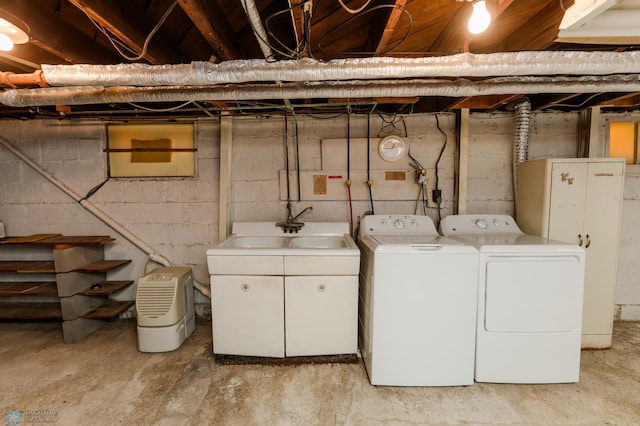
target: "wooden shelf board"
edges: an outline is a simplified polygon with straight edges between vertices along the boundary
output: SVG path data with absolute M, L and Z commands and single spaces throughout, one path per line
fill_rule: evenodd
M 25 244 L 34 243 L 38 241 L 57 236 L 62 234 L 34 234 L 27 236 L 7 237 L 0 240 L 0 244 Z
M 62 315 L 60 303 L 46 302 L 35 302 L 21 303 L 17 302 L 15 303 L 0 303 L 0 320 L 26 320 L 49 319 L 62 319 Z
M 61 234 L 36 234 L 28 236 L 23 236 L 7 237 L 0 240 L 0 244 L 4 244 L 8 245 L 15 244 L 31 244 L 55 246 L 72 246 L 95 245 L 103 245 L 115 241 L 115 238 L 107 236 L 64 236 Z
M 93 289 L 93 286 L 90 287 L 81 292 L 80 294 L 87 295 L 109 295 L 114 293 L 134 283 L 134 280 L 127 280 L 125 281 L 104 281 L 94 284 L 100 286 L 99 288 Z
M 103 260 L 101 261 L 95 262 L 84 266 L 75 270 L 77 272 L 107 272 L 118 267 L 131 262 L 131 260 Z
M 0 283 L 0 297 L 7 296 L 25 295 L 30 296 L 45 296 L 58 297 L 56 282 L 6 282 L 4 283 Z
M 55 273 L 54 261 L 0 261 L 0 272 L 30 273 Z
M 81 316 L 82 318 L 93 319 L 109 319 L 114 318 L 131 307 L 135 302 L 133 301 L 111 301 L 106 304 L 97 307 L 92 310 Z

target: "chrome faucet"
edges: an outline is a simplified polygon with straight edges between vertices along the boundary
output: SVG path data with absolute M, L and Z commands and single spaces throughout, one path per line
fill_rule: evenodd
M 280 222 L 276 223 L 276 226 L 281 227 L 284 233 L 296 233 L 304 226 L 304 222 L 298 222 L 297 219 L 301 217 L 305 212 L 313 210 L 312 206 L 307 207 L 295 216 L 293 216 L 292 211 L 292 203 L 288 201 L 287 205 L 288 215 L 286 222 Z

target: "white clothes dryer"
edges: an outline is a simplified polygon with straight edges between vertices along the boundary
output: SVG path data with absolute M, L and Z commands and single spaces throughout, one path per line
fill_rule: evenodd
M 579 381 L 582 311 L 584 280 L 585 254 L 581 247 L 521 233 L 513 217 L 505 215 L 451 215 L 441 221 L 442 235 L 455 237 L 474 245 L 479 251 L 479 291 L 478 295 L 475 381 L 480 382 L 517 383 L 566 383 Z
M 473 384 L 478 253 L 474 247 L 439 235 L 431 219 L 425 216 L 370 215 L 361 220 L 358 242 L 361 252 L 359 323 L 360 327 L 359 344 L 370 381 L 374 385 L 405 386 L 443 386 L 468 385 Z

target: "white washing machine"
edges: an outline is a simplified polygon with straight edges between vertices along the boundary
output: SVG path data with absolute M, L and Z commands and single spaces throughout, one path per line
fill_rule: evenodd
M 361 220 L 358 242 L 361 252 L 359 323 L 360 327 L 359 344 L 370 381 L 374 385 L 405 386 L 442 386 L 469 385 L 473 383 L 477 286 L 478 252 L 474 247 L 439 235 L 431 219 L 425 216 L 370 215 Z
M 562 383 L 577 382 L 579 378 L 582 312 L 585 257 L 584 250 L 578 246 L 523 234 L 512 217 L 505 215 L 460 215 L 445 217 L 441 222 L 442 235 L 459 238 L 475 246 L 480 254 L 475 378 L 476 382 L 521 383 Z

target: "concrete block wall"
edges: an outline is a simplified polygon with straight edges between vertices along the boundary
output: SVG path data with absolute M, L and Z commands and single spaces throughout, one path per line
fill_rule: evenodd
M 88 200 L 176 265 L 192 266 L 195 279 L 206 284 L 208 280 L 205 249 L 218 241 L 217 227 L 219 178 L 219 124 L 217 120 L 204 120 L 196 123 L 196 138 L 197 150 L 196 178 L 111 179 Z M 159 265 L 146 261 L 148 256 L 7 150 L 0 146 L 0 198 L 0 219 L 5 225 L 7 235 L 27 235 L 39 233 L 61 233 L 67 235 L 109 235 L 117 239 L 106 248 L 106 259 L 132 259 L 132 263 L 109 274 L 112 280 L 137 279 Z M 105 123 L 99 121 L 55 120 L 16 121 L 0 121 L 0 136 L 14 142 L 20 150 L 78 194 L 84 196 L 92 188 L 107 178 Z M 201 314 L 207 315 L 207 299 L 198 294 Z M 135 289 L 131 288 L 120 298 L 131 298 Z
M 207 119 L 196 122 L 197 176 L 193 178 L 141 179 L 111 179 L 89 200 L 177 265 L 191 266 L 198 281 L 207 284 L 206 249 L 218 242 L 220 128 L 218 120 Z M 69 235 L 90 234 L 112 235 L 118 240 L 108 248 L 107 258 L 131 258 L 133 262 L 115 274 L 112 279 L 137 279 L 157 264 L 147 263 L 146 255 L 92 215 L 0 145 L 0 220 L 4 222 L 9 236 L 49 232 L 58 232 Z M 243 116 L 233 118 L 231 221 L 278 221 L 286 218 L 286 202 L 279 199 L 279 172 L 285 168 L 284 123 L 282 116 Z M 76 192 L 83 195 L 106 178 L 105 123 L 98 121 L 54 120 L 1 120 L 0 136 L 13 140 L 26 153 Z M 469 171 L 467 209 L 469 213 L 513 213 L 513 196 L 511 168 L 514 120 L 510 113 L 473 113 L 470 118 Z M 640 175 L 626 176 L 617 303 L 629 307 L 621 310 L 624 318 L 640 318 L 633 305 L 640 305 L 640 282 L 636 273 L 640 243 Z M 558 113 L 533 114 L 529 158 L 574 157 L 577 151 L 578 114 Z M 300 164 L 302 170 L 321 169 L 321 139 L 338 139 L 347 137 L 346 115 L 322 117 L 298 115 L 298 136 Z M 434 115 L 413 114 L 396 124 L 402 134 L 407 127 L 406 139 L 414 156 L 428 169 L 428 192 L 434 187 L 434 165 L 445 138 L 437 129 Z M 440 125 L 447 136 L 447 145 L 440 164 L 439 177 L 444 199 L 442 216 L 453 213 L 456 133 L 454 113 L 439 114 Z M 349 221 L 349 208 L 346 200 L 335 201 L 294 202 L 294 213 L 311 204 L 315 208 L 304 217 L 305 221 Z M 417 185 L 410 185 L 400 201 L 377 199 L 373 185 L 376 214 L 394 213 L 413 214 L 416 209 Z M 370 124 L 372 145 L 387 134 L 389 116 L 380 117 L 374 114 Z M 367 117 L 351 115 L 351 138 L 362 138 L 367 136 Z M 288 118 L 290 167 L 295 170 L 294 123 Z M 354 201 L 354 219 L 370 210 L 369 201 Z M 198 294 L 198 315 L 208 315 L 208 301 Z

